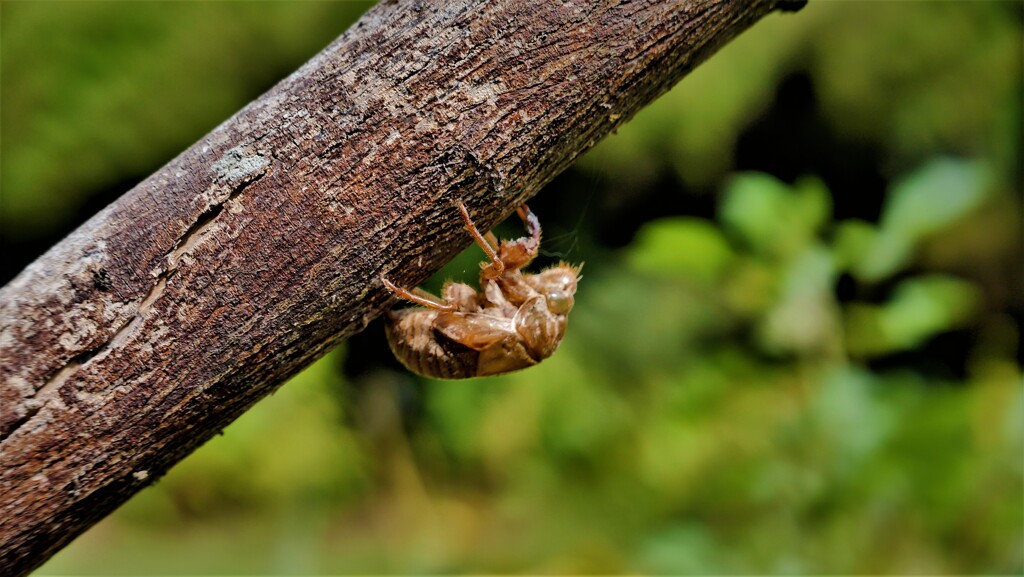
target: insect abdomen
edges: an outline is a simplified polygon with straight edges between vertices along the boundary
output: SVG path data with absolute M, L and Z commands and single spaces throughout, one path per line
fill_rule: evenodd
M 386 334 L 391 350 L 403 365 L 414 373 L 429 377 L 443 379 L 462 379 L 477 376 L 477 369 L 479 353 L 437 334 L 432 325 L 437 311 L 418 309 L 403 309 L 389 313 L 393 316 L 386 324 Z

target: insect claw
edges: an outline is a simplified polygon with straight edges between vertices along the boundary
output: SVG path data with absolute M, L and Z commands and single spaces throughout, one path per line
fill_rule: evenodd
M 382 272 L 380 278 L 385 287 L 394 293 L 398 293 L 400 289 L 386 278 Z

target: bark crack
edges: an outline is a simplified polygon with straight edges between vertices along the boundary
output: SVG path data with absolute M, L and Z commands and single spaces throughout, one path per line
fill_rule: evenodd
M 18 419 L 9 430 L 0 432 L 0 444 L 29 421 L 45 407 L 70 377 L 86 364 L 108 350 L 122 346 L 143 322 L 148 312 L 165 291 L 169 279 L 177 272 L 182 257 L 198 244 L 200 240 L 211 228 L 228 203 L 235 199 L 248 187 L 261 179 L 266 173 L 265 166 L 261 171 L 250 175 L 234 186 L 225 198 L 210 205 L 181 236 L 173 249 L 169 251 L 164 258 L 168 265 L 156 278 L 152 287 L 141 300 L 133 316 L 119 326 L 105 342 L 77 354 L 66 361 L 63 366 L 55 370 L 52 374 L 33 396 L 24 400 L 24 405 L 27 409 L 25 415 Z

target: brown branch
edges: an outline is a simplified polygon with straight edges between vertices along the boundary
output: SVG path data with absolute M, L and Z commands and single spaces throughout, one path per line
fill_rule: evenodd
M 72 233 L 0 291 L 0 575 L 24 575 L 232 421 L 257 400 L 347 336 L 360 330 L 392 302 L 380 279 L 381 273 L 406 286 L 416 285 L 469 242 L 452 202 L 462 198 L 483 228 L 506 216 L 582 153 L 732 37 L 784 2 L 777 0 L 698 0 L 564 3 L 509 0 L 397 1 L 379 4 L 315 58 Z

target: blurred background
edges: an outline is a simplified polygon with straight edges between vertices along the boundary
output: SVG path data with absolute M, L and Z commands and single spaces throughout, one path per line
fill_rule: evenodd
M 1015 2 L 813 1 L 798 14 L 767 16 L 560 176 L 530 204 L 545 227 L 544 260 L 587 263 L 568 332 L 557 354 L 537 367 L 500 378 L 454 382 L 420 380 L 392 359 L 379 322 L 320 360 L 51 560 L 39 573 L 93 575 L 523 572 L 540 573 L 1021 573 L 1024 569 L 1024 409 L 1021 332 L 1024 310 L 1024 237 L 1022 233 L 1022 4 Z M 3 282 L 78 225 L 312 56 L 369 7 L 356 2 L 56 2 L 3 2 L 0 23 L 0 186 Z M 470 248 L 431 281 L 474 278 L 482 254 Z M 522 234 L 515 221 L 497 229 L 502 237 Z

